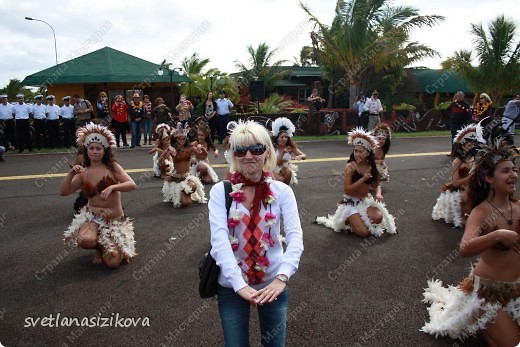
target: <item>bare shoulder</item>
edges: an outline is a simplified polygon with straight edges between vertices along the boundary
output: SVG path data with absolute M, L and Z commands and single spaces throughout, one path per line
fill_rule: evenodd
M 345 174 L 352 175 L 355 170 L 356 170 L 356 166 L 355 162 L 350 162 L 346 164 L 345 169 Z

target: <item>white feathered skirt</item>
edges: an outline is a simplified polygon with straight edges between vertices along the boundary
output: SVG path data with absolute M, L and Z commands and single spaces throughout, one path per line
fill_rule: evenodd
M 376 201 L 371 196 L 361 199 L 344 195 L 343 200 L 338 206 L 334 215 L 329 215 L 326 217 L 316 217 L 316 223 L 320 224 L 332 229 L 337 232 L 344 230 L 350 230 L 350 226 L 345 224 L 347 218 L 354 214 L 359 213 L 362 220 L 371 234 L 377 237 L 381 236 L 385 231 L 390 234 L 396 234 L 397 232 L 394 218 L 388 211 L 384 203 Z M 382 222 L 378 224 L 373 223 L 368 216 L 367 211 L 368 207 L 375 207 L 380 211 L 383 217 Z
M 212 166 L 210 164 L 208 160 L 201 160 L 197 159 L 193 165 L 191 166 L 190 171 L 191 175 L 195 176 L 200 177 L 200 173 L 196 171 L 198 166 L 201 162 L 207 166 L 208 173 L 213 183 L 217 183 L 219 180 L 219 178 Z
M 433 208 L 432 213 L 432 219 L 435 220 L 444 219 L 447 224 L 452 224 L 456 227 L 463 227 L 461 215 L 461 190 L 457 189 L 458 190 L 447 190 L 442 192 L 438 198 Z
M 135 248 L 134 231 L 133 221 L 127 217 L 117 220 L 107 221 L 101 217 L 94 215 L 85 205 L 74 217 L 73 221 L 63 235 L 63 239 L 66 245 L 78 247 L 77 237 L 80 228 L 88 222 L 95 222 L 98 226 L 98 238 L 97 242 L 102 246 L 105 254 L 109 254 L 115 251 L 121 252 L 124 260 L 128 261 L 137 255 Z
M 177 208 L 182 207 L 181 200 L 181 195 L 183 192 L 190 196 L 191 200 L 202 204 L 207 202 L 205 195 L 204 188 L 199 178 L 189 173 L 182 176 L 182 181 L 178 182 L 179 178 L 174 176 L 170 175 L 173 180 L 165 180 L 163 186 L 162 191 L 164 199 L 162 200 L 165 202 L 172 202 L 173 206 Z M 192 182 L 196 185 L 196 189 L 193 191 L 188 182 Z
M 457 286 L 444 287 L 440 280 L 430 280 L 423 294 L 423 302 L 429 304 L 428 310 L 430 319 L 420 330 L 435 336 L 448 336 L 454 339 L 463 339 L 477 334 L 480 330 L 484 329 L 488 323 L 493 322 L 497 315 L 499 310 L 504 309 L 520 327 L 520 277 L 514 282 L 495 281 L 480 277 L 472 273 Z
M 298 166 L 292 163 L 288 162 L 284 162 L 281 166 L 276 166 L 274 170 L 275 173 L 279 174 L 283 170 L 281 169 L 287 168 L 290 170 L 291 174 L 291 178 L 289 184 L 290 185 L 298 185 L 298 180 L 297 176 Z

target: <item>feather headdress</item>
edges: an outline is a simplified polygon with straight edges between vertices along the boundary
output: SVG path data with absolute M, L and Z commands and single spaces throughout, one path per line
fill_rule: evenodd
M 497 118 L 493 119 L 492 117 L 486 117 L 479 122 L 476 126 L 476 134 L 479 142 L 484 143 L 490 146 L 495 146 L 495 140 L 503 135 L 501 123 L 501 120 Z
M 188 124 L 187 122 L 183 128 L 183 126 L 181 122 L 179 122 L 178 121 L 177 126 L 174 132 L 174 137 L 187 137 L 189 131 L 188 128 Z
M 362 127 L 357 127 L 348 133 L 348 143 L 355 146 L 359 145 L 371 152 L 372 152 L 377 145 L 376 138 L 372 136 L 370 132 L 366 132 Z
M 278 136 L 280 132 L 286 132 L 289 137 L 293 136 L 295 131 L 295 127 L 291 120 L 285 117 L 280 117 L 275 119 L 272 123 L 272 133 L 274 137 Z
M 372 130 L 372 132 L 373 136 L 378 137 L 392 138 L 391 137 L 391 133 L 392 133 L 391 129 L 389 125 L 385 123 L 381 123 Z
M 228 123 L 226 127 L 227 129 L 227 134 L 230 135 L 234 130 L 238 124 L 236 121 L 231 121 L 229 122 Z
M 468 141 L 478 141 L 477 132 L 477 126 L 473 124 L 470 124 L 458 130 L 453 140 L 453 143 L 459 143 L 463 145 Z
M 171 127 L 167 124 L 165 123 L 161 123 L 157 125 L 156 130 L 157 135 L 158 133 L 158 138 L 162 140 L 170 136 L 171 131 Z
M 488 145 L 482 145 L 475 156 L 475 159 L 471 173 L 478 175 L 479 180 L 483 180 L 485 176 L 494 170 L 494 169 L 500 162 L 509 160 L 515 162 L 515 159 L 519 157 L 519 152 L 515 147 L 510 145 L 498 138 L 496 138 L 492 146 Z
M 116 142 L 113 134 L 107 127 L 90 122 L 90 123 L 84 126 L 77 129 L 76 134 L 77 139 L 76 140 L 78 146 L 83 146 L 87 148 L 91 143 L 99 143 L 106 149 L 110 147 L 112 148 L 116 148 Z

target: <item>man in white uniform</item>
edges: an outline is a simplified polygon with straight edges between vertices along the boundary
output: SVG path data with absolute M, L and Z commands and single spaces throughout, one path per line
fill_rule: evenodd
M 0 122 L 2 122 L 4 127 L 4 133 L 7 141 L 11 143 L 14 147 L 15 143 L 15 125 L 13 115 L 12 105 L 8 101 L 8 96 L 5 94 L 0 94 Z
M 74 112 L 74 107 L 70 103 L 70 96 L 66 96 L 61 99 L 64 101 L 64 105 L 60 109 L 60 116 L 62 120 L 63 126 L 63 146 L 67 148 L 75 145 L 75 135 Z
M 45 107 L 46 119 L 47 123 L 48 143 L 49 148 L 57 148 L 61 146 L 60 134 L 59 127 L 60 129 L 59 119 L 60 111 L 60 107 L 54 103 L 55 99 L 55 95 L 50 95 L 46 97 L 47 103 Z
M 32 107 L 32 111 L 34 119 L 34 123 L 33 124 L 35 132 L 35 136 L 36 136 L 35 140 L 37 148 L 40 149 L 43 147 L 47 147 L 47 135 L 46 120 L 46 116 L 45 112 L 46 106 L 42 103 L 43 95 L 35 95 L 35 103 Z
M 24 102 L 24 94 L 19 93 L 16 96 L 18 100 L 17 104 L 13 105 L 13 115 L 15 119 L 16 133 L 16 141 L 18 148 L 19 153 L 23 152 L 26 146 L 32 152 L 32 142 L 30 130 L 30 118 L 32 115 L 32 107 Z

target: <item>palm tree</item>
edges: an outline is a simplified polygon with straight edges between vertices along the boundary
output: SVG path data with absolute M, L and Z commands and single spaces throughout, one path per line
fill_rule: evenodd
M 255 50 L 250 44 L 247 48 L 249 55 L 248 64 L 249 62 L 249 67 L 239 61 L 235 61 L 235 65 L 239 71 L 240 75 L 244 81 L 243 84 L 247 85 L 249 81 L 256 80 L 262 80 L 266 91 L 270 91 L 274 89 L 276 81 L 278 81 L 291 74 L 291 72 L 283 69 L 282 65 L 287 61 L 283 60 L 272 62 L 277 49 L 271 51 L 269 47 L 266 43 L 260 43 Z
M 10 79 L 8 85 L 1 89 L 0 90 L 1 93 L 3 93 L 7 94 L 9 100 L 16 100 L 16 95 L 21 92 L 25 94 L 30 91 L 22 88 L 21 81 L 18 79 Z
M 294 66 L 307 67 L 313 66 L 313 65 L 317 64 L 317 59 L 316 61 L 315 53 L 313 47 L 309 46 L 305 46 L 301 49 L 299 58 L 295 57 L 293 57 L 294 61 Z
M 338 0 L 333 21 L 330 26 L 323 25 L 301 1 L 300 6 L 308 14 L 316 29 L 311 35 L 317 58 L 324 70 L 325 75 L 334 76 L 336 81 L 335 86 L 341 89 L 350 89 L 350 105 L 354 103 L 360 84 L 372 74 L 381 72 L 398 70 L 412 63 L 427 57 L 439 56 L 437 52 L 417 42 L 410 42 L 410 34 L 413 29 L 425 26 L 433 26 L 445 18 L 437 15 L 424 16 L 419 14 L 417 9 L 407 6 L 391 6 L 389 0 L 376 0 L 372 1 L 360 0 Z
M 481 25 L 471 24 L 471 31 L 474 36 L 473 42 L 474 44 L 473 52 L 471 50 L 463 50 L 457 51 L 450 57 L 442 63 L 443 69 L 454 69 L 457 73 L 465 78 L 472 89 L 476 92 L 487 92 L 492 95 L 493 100 L 498 104 L 504 95 L 512 94 L 516 88 L 520 85 L 520 66 L 519 62 L 520 54 L 520 41 L 516 35 L 517 27 L 514 21 L 506 19 L 502 14 L 490 22 L 488 33 Z M 477 62 L 477 66 L 471 65 L 474 60 Z M 475 59 L 472 57 L 475 52 Z M 515 37 L 518 41 L 515 43 Z
M 210 62 L 210 59 L 201 59 L 198 55 L 198 53 L 193 53 L 191 57 L 186 57 L 182 60 L 181 65 L 186 73 L 191 79 L 192 75 L 198 74 L 201 74 L 202 69 Z

